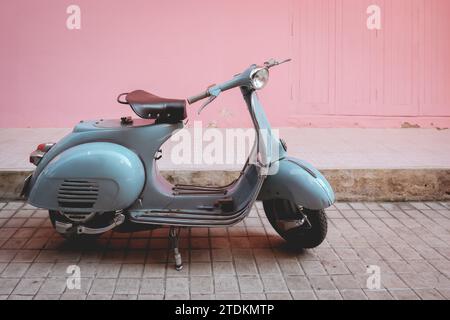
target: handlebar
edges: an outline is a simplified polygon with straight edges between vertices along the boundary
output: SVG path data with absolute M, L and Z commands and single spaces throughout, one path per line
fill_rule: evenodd
M 256 65 L 252 65 L 243 72 L 236 75 L 230 80 L 218 85 L 214 85 L 210 86 L 207 90 L 201 93 L 188 98 L 187 100 L 190 105 L 204 99 L 212 96 L 217 97 L 220 92 L 223 92 L 239 86 L 244 86 L 249 84 L 251 80 L 251 75 L 253 70 L 259 66 Z M 279 62 L 273 59 L 268 60 L 270 61 L 265 62 L 263 67 L 269 69 L 275 66 L 291 61 L 291 59 L 289 59 Z
M 207 90 L 202 93 L 198 94 L 188 98 L 187 100 L 189 104 L 192 104 L 204 99 L 210 96 L 210 94 L 208 90 Z

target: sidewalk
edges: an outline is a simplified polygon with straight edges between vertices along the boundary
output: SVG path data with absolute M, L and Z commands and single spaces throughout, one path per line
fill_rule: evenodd
M 319 248 L 299 251 L 289 249 L 270 225 L 260 203 L 256 203 L 248 218 L 232 228 L 202 229 L 182 229 L 180 245 L 185 267 L 181 272 L 176 272 L 167 239 L 167 229 L 121 234 L 109 231 L 96 241 L 88 244 L 71 244 L 65 241 L 52 228 L 47 211 L 34 208 L 21 202 L 0 203 L 0 299 L 82 299 L 167 299 L 267 300 L 274 299 L 318 299 L 371 300 L 450 299 L 450 203 L 338 203 L 328 209 L 328 237 Z M 69 290 L 66 285 L 68 274 L 65 270 L 74 264 L 80 268 L 81 289 Z M 379 287 L 369 286 L 372 273 L 368 266 L 379 268 Z
M 310 162 L 323 171 L 334 187 L 340 200 L 396 200 L 450 200 L 450 130 L 422 129 L 311 129 L 281 128 L 280 135 L 287 143 L 290 155 Z M 0 129 L 0 179 L 0 197 L 14 198 L 21 180 L 33 167 L 28 161 L 29 154 L 42 142 L 58 141 L 72 129 Z M 157 163 L 166 177 L 172 181 L 182 181 L 186 183 L 223 184 L 233 179 L 241 168 L 241 165 L 230 165 L 207 167 L 197 165 L 187 166 L 177 166 L 170 162 L 170 151 L 172 146 L 169 142 L 164 148 L 163 159 Z

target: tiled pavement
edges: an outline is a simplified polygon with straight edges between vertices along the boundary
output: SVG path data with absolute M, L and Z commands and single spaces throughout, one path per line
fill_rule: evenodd
M 329 219 L 329 234 L 323 245 L 313 250 L 297 251 L 287 248 L 267 222 L 260 203 L 256 204 L 249 218 L 237 226 L 227 229 L 193 229 L 184 231 L 181 243 L 186 268 L 181 273 L 174 270 L 171 256 L 168 252 L 167 229 L 129 234 L 108 233 L 95 242 L 84 246 L 67 244 L 51 227 L 46 211 L 36 209 L 19 202 L 0 203 L 0 299 L 246 299 L 450 299 L 450 203 L 339 203 L 327 211 Z M 381 271 L 381 289 L 372 290 L 367 289 L 367 268 L 370 264 L 379 266 Z M 81 273 L 81 290 L 69 290 L 66 285 L 69 265 L 79 265 Z

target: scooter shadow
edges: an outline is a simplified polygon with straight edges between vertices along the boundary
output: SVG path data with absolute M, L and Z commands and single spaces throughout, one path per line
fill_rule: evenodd
M 164 237 L 159 236 L 154 238 L 153 236 L 134 238 L 131 236 L 116 237 L 112 236 L 96 238 L 89 238 L 74 240 L 68 240 L 58 235 L 52 238 L 53 243 L 49 248 L 62 253 L 67 252 L 75 253 L 92 252 L 104 253 L 118 251 L 125 251 L 129 254 L 136 253 L 141 253 L 144 251 L 167 251 L 171 250 L 169 240 Z M 263 239 L 267 237 L 267 245 L 258 244 L 249 246 L 243 245 L 217 246 L 202 246 L 197 244 L 198 237 L 189 236 L 185 236 L 180 239 L 180 249 L 186 253 L 194 251 L 229 250 L 232 253 L 242 250 L 256 251 L 261 250 L 269 250 L 278 255 L 300 259 L 310 255 L 310 250 L 297 247 L 284 241 L 281 237 L 275 236 L 268 236 L 263 232 L 259 233 L 253 233 L 252 237 Z M 212 244 L 214 237 L 209 236 L 200 238 Z M 145 245 L 137 246 L 132 245 L 133 241 L 145 243 Z M 150 245 L 156 242 L 157 246 Z

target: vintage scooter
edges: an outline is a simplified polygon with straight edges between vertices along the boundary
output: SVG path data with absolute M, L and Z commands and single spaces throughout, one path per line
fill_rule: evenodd
M 161 98 L 141 90 L 120 95 L 117 102 L 130 105 L 134 112 L 142 119 L 134 120 L 128 117 L 117 120 L 81 121 L 70 134 L 57 143 L 43 143 L 30 156 L 30 161 L 38 167 L 26 181 L 22 193 L 32 205 L 49 210 L 50 219 L 59 234 L 69 238 L 101 234 L 113 230 L 126 232 L 170 226 L 169 236 L 175 255 L 176 268 L 181 271 L 182 263 L 178 248 L 179 230 L 183 227 L 230 227 L 242 221 L 249 213 L 256 200 L 263 201 L 263 206 L 269 222 L 284 239 L 298 248 L 312 248 L 321 244 L 327 234 L 327 222 L 324 209 L 332 205 L 335 199 L 331 186 L 318 170 L 306 162 L 288 156 L 286 144 L 274 134 L 259 101 L 256 91 L 265 87 L 269 78 L 269 69 L 288 61 L 278 62 L 272 59 L 261 66 L 253 65 L 227 82 L 209 87 L 206 91 L 186 100 L 191 104 L 209 97 L 199 112 L 226 90 L 240 88 L 256 131 L 254 146 L 239 178 L 231 184 L 223 187 L 212 187 L 189 185 L 172 185 L 162 177 L 157 168 L 157 161 L 160 157 L 161 147 L 176 131 L 184 127 L 183 121 L 187 118 L 185 100 Z

